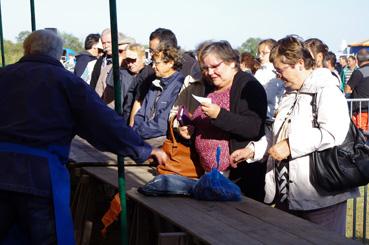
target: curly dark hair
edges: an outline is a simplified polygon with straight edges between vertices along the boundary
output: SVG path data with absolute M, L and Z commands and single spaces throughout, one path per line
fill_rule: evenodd
M 182 68 L 183 57 L 182 52 L 178 49 L 168 45 L 162 44 L 160 44 L 158 48 L 153 52 L 153 58 L 159 57 L 161 56 L 163 62 L 167 63 L 171 61 L 173 61 L 173 69 L 178 71 L 179 70 Z

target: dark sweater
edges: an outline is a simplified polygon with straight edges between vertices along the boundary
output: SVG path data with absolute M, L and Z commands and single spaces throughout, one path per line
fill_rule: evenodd
M 264 134 L 264 126 L 266 118 L 267 108 L 267 100 L 265 91 L 263 87 L 252 75 L 240 71 L 235 75 L 230 94 L 230 111 L 222 109 L 216 119 L 212 120 L 213 125 L 230 134 L 230 153 L 236 150 L 244 147 L 251 141 L 259 140 Z
M 81 77 L 86 68 L 87 64 L 91 61 L 97 59 L 97 58 L 87 51 L 83 51 L 78 55 L 76 57 L 76 64 L 74 70 L 74 74 L 80 77 Z
M 228 133 L 230 137 L 229 150 L 230 153 L 238 149 L 243 148 L 251 141 L 258 141 L 264 134 L 264 128 L 267 111 L 267 100 L 265 91 L 262 85 L 250 74 L 240 71 L 235 75 L 230 94 L 230 111 L 222 109 L 216 119 L 212 120 L 212 124 L 222 130 Z M 231 168 L 229 178 L 237 183 L 245 195 L 259 201 L 263 201 L 265 194 L 264 192 L 266 164 L 257 162 L 249 164 L 245 162 L 238 164 L 238 168 Z

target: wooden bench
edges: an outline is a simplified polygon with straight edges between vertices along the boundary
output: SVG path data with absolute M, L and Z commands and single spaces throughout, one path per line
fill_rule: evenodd
M 130 244 L 251 244 L 358 244 L 358 242 L 341 237 L 334 233 L 325 230 L 314 224 L 248 198 L 244 198 L 239 202 L 213 202 L 199 201 L 189 198 L 167 197 L 147 197 L 137 192 L 137 188 L 153 178 L 150 167 L 126 167 L 127 194 L 130 230 Z M 117 167 L 83 167 L 82 172 L 114 188 L 118 188 Z M 153 237 L 152 233 L 156 234 L 156 241 Z

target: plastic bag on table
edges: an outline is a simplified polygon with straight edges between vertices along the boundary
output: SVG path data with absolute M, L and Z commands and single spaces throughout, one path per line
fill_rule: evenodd
M 239 187 L 226 177 L 221 174 L 217 168 L 213 168 L 210 172 L 205 174 L 199 179 L 195 185 L 192 190 L 192 195 L 195 199 L 213 201 L 237 201 L 241 200 L 241 191 Z M 220 147 L 218 147 L 216 155 L 217 163 L 217 167 L 219 167 L 220 151 Z
M 143 186 L 138 188 L 138 192 L 148 196 L 190 196 L 192 188 L 196 184 L 197 180 L 188 178 L 180 175 L 169 174 L 167 175 L 158 175 L 153 179 Z

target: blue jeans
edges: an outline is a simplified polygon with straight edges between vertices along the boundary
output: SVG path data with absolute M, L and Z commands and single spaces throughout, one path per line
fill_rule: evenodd
M 55 222 L 54 217 L 52 201 L 52 197 L 40 197 L 29 194 L 0 190 L 0 244 L 33 244 L 37 245 L 56 244 Z

